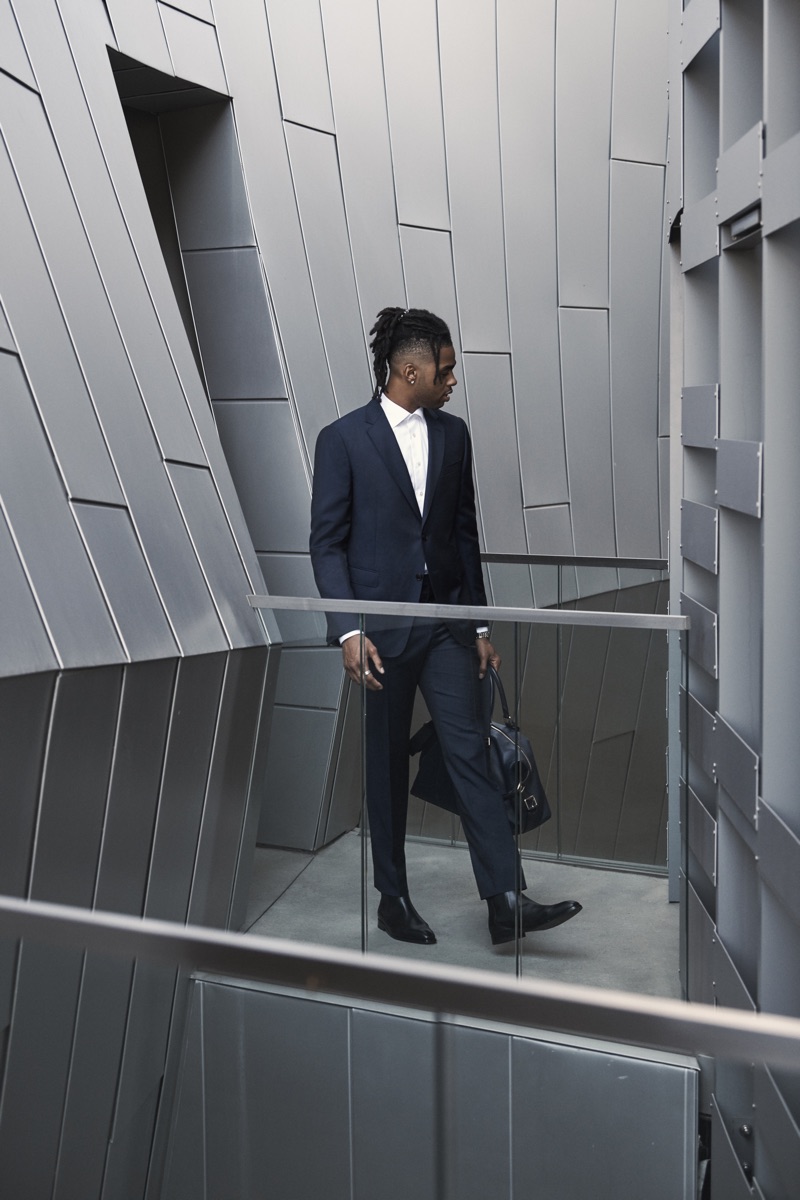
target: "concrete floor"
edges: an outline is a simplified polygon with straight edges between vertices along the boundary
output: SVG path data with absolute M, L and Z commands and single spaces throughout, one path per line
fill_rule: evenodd
M 543 904 L 571 898 L 583 904 L 583 912 L 560 928 L 526 936 L 522 942 L 522 975 L 668 997 L 681 997 L 678 972 L 679 906 L 667 902 L 667 879 L 537 860 L 525 860 L 529 896 Z M 252 933 L 353 949 L 362 948 L 361 911 L 362 842 L 357 832 L 351 832 L 314 854 L 258 846 L 245 928 Z M 368 896 L 370 918 L 366 932 L 367 951 L 428 961 L 513 973 L 515 969 L 515 944 L 492 947 L 488 935 L 485 904 L 477 897 L 467 850 L 446 845 L 407 841 L 407 856 L 413 903 L 437 933 L 437 945 L 425 947 L 396 942 L 378 930 L 375 921 L 378 895 L 369 883 Z

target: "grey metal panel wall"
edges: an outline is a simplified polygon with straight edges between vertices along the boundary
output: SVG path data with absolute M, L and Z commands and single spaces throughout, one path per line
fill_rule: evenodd
M 59 665 L 46 627 L 43 621 L 23 563 L 18 554 L 6 517 L 0 510 L 0 575 L 3 580 L 4 601 L 0 613 L 0 654 L 7 676 L 29 671 L 54 669 Z
M 524 503 L 529 506 L 563 503 L 569 499 L 566 475 L 559 350 L 557 258 L 555 190 L 541 184 L 555 170 L 555 0 L 535 6 L 515 0 L 498 7 L 498 72 L 500 133 L 512 364 Z M 519 111 L 535 114 L 535 120 L 520 122 Z M 532 220 L 531 203 L 535 203 L 535 216 Z
M 166 4 L 159 4 L 158 8 L 175 74 L 181 77 L 223 93 L 228 91 L 215 30 L 213 26 Z
M 12 76 L 29 87 L 36 89 L 36 84 L 30 65 L 9 0 L 4 0 L 0 5 L 0 69 Z
M 284 0 L 268 0 L 267 11 L 283 114 L 283 118 L 324 132 L 335 133 L 319 0 L 292 0 L 291 4 Z
M 659 496 L 651 484 L 658 468 L 653 412 L 641 402 L 658 373 L 661 257 L 656 230 L 661 228 L 664 190 L 664 168 L 636 163 L 613 162 L 611 166 L 609 282 L 609 305 L 610 368 L 612 385 L 612 427 L 617 544 L 620 556 L 645 556 L 659 541 Z
M 327 780 L 337 713 L 333 710 L 276 706 L 273 715 L 269 752 L 267 760 L 263 804 L 257 839 L 259 843 L 311 850 L 316 847 L 321 810 L 320 780 Z
M 558 9 L 556 51 L 556 179 L 558 215 L 559 304 L 582 307 L 604 307 L 608 305 L 608 230 L 610 126 L 615 3 L 611 0 L 577 0 Z
M 613 159 L 621 159 L 644 163 L 661 163 L 665 161 L 667 130 L 667 112 L 664 103 L 665 82 L 668 77 L 669 19 L 669 0 L 657 0 L 644 4 L 637 0 L 618 0 L 615 17 L 615 36 L 611 139 L 611 155 Z
M 380 23 L 398 220 L 401 224 L 447 230 L 450 226 L 436 10 L 424 0 L 379 0 Z M 428 115 L 424 122 L 419 122 L 418 113 L 422 110 Z
M 360 326 L 358 302 L 335 141 L 331 136 L 287 123 L 285 130 L 311 277 L 338 408 L 341 413 L 355 408 L 369 397 L 371 378 Z
M 568 471 L 575 554 L 612 555 L 616 553 L 614 522 L 609 368 L 608 315 L 604 310 L 561 308 L 560 313 L 561 344 Z
M 508 352 L 509 339 L 499 147 L 497 134 L 498 114 L 495 13 L 492 7 L 477 0 L 444 0 L 438 5 L 440 48 L 452 233 L 463 349 L 484 352 Z M 481 189 L 475 187 L 475 179 L 482 178 Z
M 502 553 L 526 553 L 525 532 L 520 503 L 521 492 L 510 364 L 508 356 L 467 353 L 464 357 L 464 373 L 473 439 L 480 508 L 485 544 Z
M 107 8 L 119 45 L 124 45 L 130 56 L 168 73 L 174 73 L 157 5 L 149 0 L 110 0 Z
M 449 327 L 459 365 L 455 375 L 460 379 L 463 373 L 461 338 L 458 315 L 458 303 L 452 251 L 451 235 L 446 231 L 404 226 L 400 227 L 403 266 L 409 305 L 415 307 L 427 307 L 442 317 Z M 467 413 L 464 389 L 460 386 L 454 393 L 448 409 L 466 420 Z

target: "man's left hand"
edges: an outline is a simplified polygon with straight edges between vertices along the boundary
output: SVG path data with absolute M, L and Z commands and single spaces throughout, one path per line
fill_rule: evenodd
M 476 638 L 476 645 L 479 661 L 479 679 L 484 678 L 490 665 L 496 670 L 499 670 L 501 663 L 501 657 L 495 650 L 490 641 L 486 638 Z

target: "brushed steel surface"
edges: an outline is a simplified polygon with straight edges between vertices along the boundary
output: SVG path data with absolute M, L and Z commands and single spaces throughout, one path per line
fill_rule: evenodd
M 716 937 L 712 946 L 712 967 L 714 978 L 714 995 L 716 1004 L 730 1008 L 737 1008 L 752 1012 L 758 1011 L 752 998 L 721 938 Z
M 760 930 L 760 970 L 758 999 L 760 1011 L 793 1014 L 797 1011 L 797 997 L 800 986 L 800 928 L 796 907 L 790 909 L 784 902 L 783 895 L 773 889 L 771 885 L 761 886 L 760 893 L 761 925 Z M 797 862 L 796 845 L 788 851 L 783 846 L 780 852 L 786 861 Z
M 714 678 L 718 678 L 718 643 L 717 614 L 682 592 L 680 596 L 681 611 L 691 619 L 691 633 L 688 643 L 688 655 L 701 666 Z
M 684 557 L 689 559 L 716 575 L 718 568 L 718 523 L 719 515 L 717 509 L 706 505 L 683 499 L 681 503 L 681 549 Z
M 564 408 L 570 503 L 575 553 L 614 555 L 617 550 L 614 517 L 613 473 L 612 466 L 608 312 L 563 308 L 559 312 L 560 321 Z
M 712 918 L 709 916 L 691 884 L 687 882 L 686 916 L 688 927 L 687 999 L 691 1002 L 713 1006 L 714 1002 L 711 960 L 715 930 Z
M 199 19 L 213 24 L 214 18 L 212 0 L 166 0 L 169 5 Z
M 178 648 L 128 512 L 124 509 L 100 505 L 90 505 L 74 502 L 73 509 L 125 647 L 132 661 L 169 657 L 176 653 Z
M 703 386 L 683 387 L 681 395 L 681 439 L 683 445 L 699 448 L 716 449 L 716 440 L 719 435 L 719 385 L 714 385 Z
M 681 39 L 683 67 L 685 70 L 721 26 L 720 0 L 691 0 L 684 8 Z
M 129 56 L 169 74 L 175 74 L 159 14 L 159 6 L 151 0 L 109 0 L 107 7 L 119 50 Z
M 22 675 L 28 672 L 53 670 L 59 666 L 55 648 L 42 617 L 23 562 L 20 558 L 5 515 L 0 507 L 0 575 L 3 581 L 3 603 L 0 607 L 0 661 L 3 675 Z
M 684 739 L 688 735 L 687 747 L 690 755 L 703 769 L 709 778 L 715 779 L 715 741 L 716 719 L 693 695 L 689 693 L 687 714 L 688 726 Z
M 556 186 L 558 221 L 559 304 L 580 307 L 606 307 L 608 302 L 609 159 L 614 41 L 614 0 L 577 0 L 569 5 L 558 7 L 556 42 Z
M 254 236 L 245 189 L 231 104 L 222 103 L 164 113 L 159 121 L 180 243 L 183 250 L 211 249 L 254 245 Z
M 247 576 L 211 474 L 208 470 L 169 462 L 167 469 L 222 624 L 232 648 L 265 643 L 265 634 L 255 615 L 249 613 L 245 597 L 247 593 Z
M 398 219 L 401 224 L 439 230 L 449 230 L 450 223 L 436 8 L 423 0 L 379 0 L 380 29 Z
M 271 334 L 271 319 L 259 254 L 256 248 L 244 247 L 213 250 L 196 250 L 184 254 L 184 266 L 210 398 L 214 400 L 261 399 L 283 396 L 285 391 L 281 367 L 274 338 Z
M 129 1121 L 117 1130 L 113 1142 L 109 1143 L 104 1180 L 104 1193 L 107 1200 L 125 1200 L 132 1190 L 143 1195 L 146 1186 L 150 1164 L 150 1152 L 157 1113 L 161 1096 L 161 1087 L 156 1085 L 144 1099 Z
M 158 3 L 157 8 L 166 38 L 175 74 L 194 83 L 202 85 L 224 94 L 229 92 L 214 26 L 166 4 Z
M 266 6 L 273 54 L 284 120 L 293 122 L 332 134 L 335 130 L 328 77 L 328 71 L 319 0 L 267 0 Z
M 281 655 L 281 665 L 275 699 L 276 704 L 299 707 L 336 709 L 341 695 L 343 676 L 341 652 L 338 647 L 285 647 Z
M 478 0 L 440 0 L 438 7 L 441 70 L 452 234 L 463 351 L 507 353 L 510 349 L 499 143 L 495 13 L 493 7 Z
M 17 348 L 14 339 L 1 303 L 0 304 L 0 351 L 6 351 L 12 353 L 17 353 Z
M 143 1105 L 147 1104 L 162 1084 L 167 1043 L 176 988 L 177 967 L 173 964 L 165 965 L 137 959 L 133 977 L 125 1033 L 125 1048 L 119 1070 L 118 1100 L 114 1110 L 110 1136 L 110 1142 L 121 1142 L 126 1128 L 134 1122 Z M 139 1140 L 139 1152 L 149 1156 L 149 1142 Z
M 424 229 L 402 225 L 400 231 L 403 267 L 409 306 L 427 308 L 443 318 L 450 331 L 457 360 L 456 375 L 459 383 L 448 406 L 450 411 L 466 420 L 467 414 L 465 390 L 463 384 L 463 363 L 455 276 L 450 232 L 444 230 Z
M 759 980 L 760 941 L 762 936 L 761 919 L 760 888 L 757 857 L 748 841 L 753 839 L 750 827 L 743 822 L 744 830 L 739 830 L 739 811 L 721 792 L 717 822 L 717 857 L 718 867 L 716 917 L 717 936 L 721 939 L 746 988 L 756 1003 L 761 1003 Z
M 667 91 L 669 39 L 669 0 L 655 0 L 651 3 L 642 4 L 639 0 L 618 0 L 615 17 L 615 39 L 612 102 L 611 157 L 643 163 L 663 164 L 666 160 L 667 142 Z
M 762 217 L 764 234 L 768 235 L 800 218 L 800 131 L 797 134 L 772 151 L 763 162 L 762 201 Z
M 311 278 L 338 409 L 341 414 L 366 403 L 372 391 L 373 380 L 361 326 L 359 304 L 337 153 L 337 138 L 287 123 L 286 136 Z M 367 327 L 372 325 L 375 314 L 364 314 Z
M 333 750 L 336 711 L 320 709 L 275 706 L 273 713 L 267 762 L 264 798 L 257 836 L 258 843 L 310 850 L 315 848 L 323 814 L 323 793 Z
M 752 825 L 756 826 L 756 809 L 759 786 L 759 756 L 736 732 L 718 712 L 715 717 L 714 751 L 717 777 L 728 794 L 736 803 L 742 813 Z
M 715 192 L 685 208 L 681 220 L 681 263 L 683 271 L 688 271 L 719 255 L 719 235 L 717 217 L 717 197 Z
M 39 802 L 41 771 L 49 726 L 54 687 L 55 673 L 36 672 L 22 677 L 0 678 L 0 766 L 6 795 L 15 799 L 0 805 L 0 893 L 23 896 L 27 893 Z M 20 753 L 20 746 L 25 746 L 26 752 Z
M 491 551 L 524 553 L 527 547 L 521 503 L 521 487 L 510 358 L 505 355 L 496 355 L 465 353 L 462 366 L 473 444 L 473 456 L 477 487 L 478 519 L 486 548 Z
M 258 555 L 267 591 L 278 594 L 311 595 L 316 591 L 309 554 L 291 554 L 269 553 Z M 267 609 L 264 615 L 271 615 L 279 631 L 280 638 L 285 642 L 309 640 L 312 644 L 325 644 L 327 629 L 324 615 L 317 613 L 301 613 L 286 611 L 270 614 Z
M 72 516 L 64 498 L 64 490 L 17 357 L 0 354 L 0 391 L 3 395 L 4 437 L 0 439 L 0 476 L 3 480 L 4 511 L 11 526 L 63 666 L 75 666 L 120 661 L 124 655 Z
M 203 1013 L 204 987 L 193 982 L 190 987 L 181 1073 L 182 1087 L 171 1089 L 174 1096 L 174 1132 L 170 1135 L 169 1158 L 166 1147 L 162 1149 L 163 1185 L 176 1200 L 195 1200 L 205 1190 L 205 1113 L 206 1101 L 203 1084 L 203 1067 L 205 1028 Z M 222 1106 L 217 1120 L 224 1122 L 230 1110 Z M 238 1171 L 240 1159 L 231 1168 Z M 162 1134 L 161 1147 L 167 1136 Z
M 614 453 L 614 498 L 618 552 L 622 555 L 657 554 L 660 545 L 659 496 L 653 482 L 658 473 L 658 444 L 653 429 L 653 412 L 658 402 L 661 275 L 662 259 L 660 241 L 664 192 L 664 172 L 662 167 L 615 161 L 611 165 L 609 280 L 609 331 L 612 392 L 611 418 Z
M 508 297 L 514 395 L 524 506 L 551 505 L 568 501 L 559 355 L 556 201 L 555 188 L 542 187 L 542 178 L 551 178 L 555 168 L 555 1 L 530 6 L 523 0 L 513 0 L 497 7 L 499 111 Z M 520 121 L 519 113 L 532 114 L 529 120 Z
M 712 1108 L 712 1136 L 715 1145 L 714 1168 L 711 1178 L 711 1200 L 752 1200 L 753 1192 L 732 1144 L 730 1136 L 720 1113 L 716 1102 Z
M 669 236 L 673 223 L 683 206 L 683 98 L 682 75 L 682 52 L 680 36 L 675 36 L 674 31 L 679 29 L 682 18 L 683 0 L 668 0 L 669 5 L 668 42 L 668 110 L 666 187 L 665 210 L 665 242 Z
M 9 0 L 3 0 L 0 4 L 0 69 L 36 91 L 36 82 Z
M 718 219 L 720 223 L 725 223 L 740 213 L 758 203 L 761 198 L 761 182 L 764 124 L 759 120 L 752 128 L 719 156 L 717 193 Z
M 768 1068 L 757 1065 L 754 1074 L 754 1101 L 759 1117 L 755 1127 L 756 1153 L 759 1157 L 759 1176 L 766 1193 L 782 1191 L 789 1196 L 800 1175 L 800 1132 L 796 1121 L 779 1087 Z
M 758 811 L 758 827 L 759 871 L 763 880 L 787 909 L 795 923 L 800 927 L 800 836 L 768 804 L 760 799 Z
M 730 439 L 719 439 L 717 443 L 716 467 L 717 471 L 717 501 L 720 506 L 730 508 L 754 517 L 761 517 L 763 457 L 763 447 L 761 442 L 741 441 Z
M 692 790 L 688 788 L 687 804 L 688 840 L 692 852 L 712 884 L 716 882 L 716 821 Z
M 222 402 L 215 405 L 215 414 L 224 451 L 234 476 L 248 529 L 257 551 L 275 553 L 303 553 L 307 551 L 310 519 L 310 492 L 289 405 L 286 401 L 257 402 Z

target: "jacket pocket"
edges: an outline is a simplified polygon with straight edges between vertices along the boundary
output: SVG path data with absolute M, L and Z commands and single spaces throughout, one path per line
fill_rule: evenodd
M 367 569 L 351 565 L 349 569 L 351 580 L 354 586 L 361 587 L 374 588 L 378 586 L 379 578 L 379 573 L 375 570 Z

